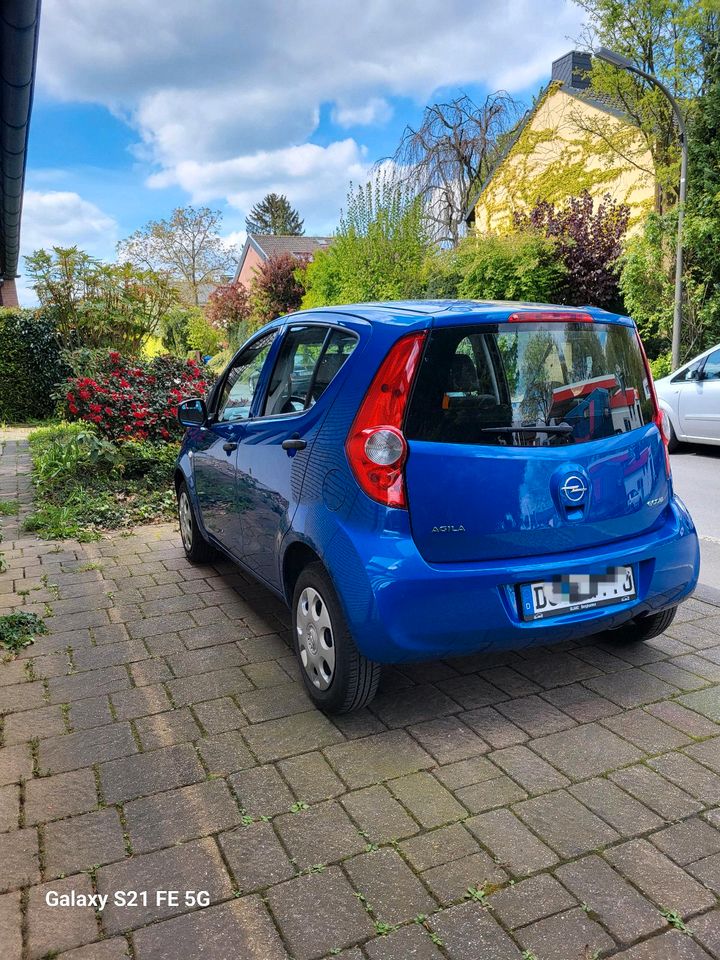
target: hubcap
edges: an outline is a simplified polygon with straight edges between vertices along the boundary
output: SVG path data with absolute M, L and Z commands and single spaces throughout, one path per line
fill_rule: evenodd
M 335 664 L 335 649 L 333 629 L 329 611 L 324 600 L 317 590 L 312 587 L 306 587 L 300 596 L 296 614 L 296 625 L 300 658 L 306 673 L 313 685 L 320 690 L 326 690 L 333 680 Z
M 181 537 L 185 550 L 189 552 L 192 548 L 192 515 L 190 503 L 187 493 L 183 490 L 180 495 L 178 508 Z

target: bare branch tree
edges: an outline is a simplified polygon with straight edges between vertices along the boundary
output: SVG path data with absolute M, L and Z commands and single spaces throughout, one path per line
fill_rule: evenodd
M 522 115 L 522 107 L 506 92 L 498 91 L 488 96 L 482 105 L 478 105 L 466 94 L 445 103 L 439 103 L 426 107 L 418 130 L 407 126 L 392 160 L 396 166 L 396 177 L 424 199 L 427 218 L 434 238 L 439 243 L 455 245 L 463 234 L 465 213 L 475 193 L 489 173 L 505 142 Z

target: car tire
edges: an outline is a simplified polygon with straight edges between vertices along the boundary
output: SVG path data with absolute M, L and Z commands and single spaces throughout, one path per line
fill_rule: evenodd
M 180 527 L 181 539 L 186 557 L 192 564 L 206 564 L 212 562 L 217 556 L 217 551 L 204 537 L 198 525 L 195 512 L 186 483 L 183 479 L 179 485 L 177 491 L 178 516 Z
M 306 689 L 314 704 L 325 713 L 342 714 L 362 708 L 370 702 L 376 694 L 381 672 L 381 666 L 365 657 L 357 648 L 349 629 L 334 587 L 323 565 L 315 561 L 304 568 L 295 585 L 292 602 L 292 642 Z
M 678 439 L 672 424 L 668 416 L 667 421 L 669 429 L 669 435 L 667 443 L 668 452 L 672 453 L 677 451 L 680 445 L 680 441 Z
M 647 641 L 654 638 L 665 632 L 674 620 L 677 610 L 677 605 L 657 613 L 642 615 L 613 631 L 608 636 L 613 640 L 624 644 Z

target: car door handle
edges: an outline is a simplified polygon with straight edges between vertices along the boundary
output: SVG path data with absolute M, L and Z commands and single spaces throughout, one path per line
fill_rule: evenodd
M 237 449 L 238 445 L 237 442 L 225 442 L 223 445 L 223 449 L 227 454 Z
M 281 445 L 283 450 L 302 450 L 306 448 L 307 442 L 300 438 L 291 438 L 283 441 Z

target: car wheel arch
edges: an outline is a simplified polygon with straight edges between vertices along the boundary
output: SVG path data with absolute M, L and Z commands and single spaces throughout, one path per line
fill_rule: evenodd
M 309 545 L 303 541 L 293 541 L 285 550 L 282 560 L 282 581 L 284 594 L 287 604 L 291 607 L 296 583 L 301 573 L 309 564 L 320 562 L 327 569 L 318 553 Z

